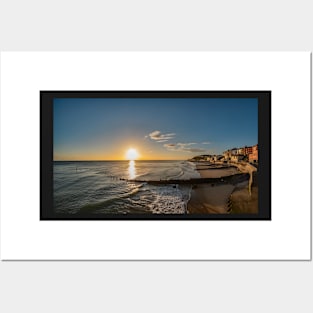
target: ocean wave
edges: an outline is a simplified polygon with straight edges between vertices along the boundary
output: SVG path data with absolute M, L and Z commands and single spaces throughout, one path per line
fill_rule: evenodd
M 167 186 L 163 186 L 157 188 L 153 191 L 155 195 L 155 201 L 149 205 L 150 210 L 155 214 L 185 214 L 187 209 L 187 199 L 185 195 L 179 187 L 175 185 L 169 185 Z
M 105 162 L 97 164 L 90 162 L 91 163 L 77 164 L 88 170 L 76 173 L 74 164 L 56 165 L 54 173 L 54 208 L 56 212 L 72 214 L 85 212 L 92 213 L 122 214 L 133 213 L 178 214 L 182 214 L 186 213 L 187 203 L 190 197 L 191 186 L 165 185 L 160 186 L 139 182 L 135 182 L 110 178 L 113 177 L 120 178 L 127 175 L 128 167 L 128 162 Z M 199 176 L 193 163 L 184 161 L 178 161 L 146 162 L 142 162 L 136 162 L 136 179 L 147 181 L 151 180 L 182 179 L 187 179 Z

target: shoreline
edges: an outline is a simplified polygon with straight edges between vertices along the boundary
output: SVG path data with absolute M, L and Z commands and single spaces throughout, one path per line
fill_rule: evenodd
M 253 166 L 242 164 L 234 165 L 214 164 L 210 163 L 202 164 L 200 162 L 196 164 L 196 168 L 201 178 L 215 178 L 216 180 L 221 179 L 218 183 L 193 184 L 189 200 L 187 204 L 187 210 L 188 214 L 240 214 L 245 213 L 258 214 L 258 195 L 257 174 Z M 243 174 L 250 174 L 250 178 L 242 180 L 230 179 L 238 176 L 238 173 Z

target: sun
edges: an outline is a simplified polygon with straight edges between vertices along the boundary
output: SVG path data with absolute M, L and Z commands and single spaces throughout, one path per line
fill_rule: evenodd
M 131 148 L 127 150 L 126 154 L 126 158 L 129 160 L 135 160 L 137 159 L 139 155 L 136 149 L 132 148 Z

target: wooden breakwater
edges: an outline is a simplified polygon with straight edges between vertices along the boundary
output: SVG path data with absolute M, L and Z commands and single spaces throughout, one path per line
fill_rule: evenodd
M 146 180 L 130 179 L 126 179 L 120 178 L 120 180 L 122 180 L 130 182 L 147 183 L 156 185 L 175 184 L 193 184 L 191 185 L 198 184 L 210 183 L 219 184 L 223 183 L 236 184 L 242 182 L 249 179 L 249 174 L 245 173 L 238 173 L 240 174 L 236 174 L 228 176 L 216 178 L 202 178 L 180 179 L 158 180 Z

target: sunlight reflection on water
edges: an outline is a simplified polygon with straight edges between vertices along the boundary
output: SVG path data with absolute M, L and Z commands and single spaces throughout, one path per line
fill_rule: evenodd
M 132 161 L 129 161 L 129 165 L 128 169 L 129 179 L 135 179 L 136 175 L 135 161 L 134 160 L 130 160 Z

